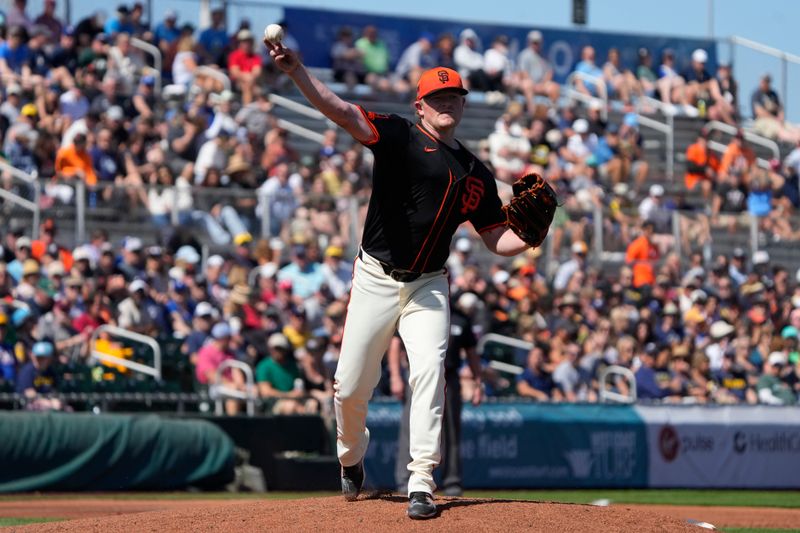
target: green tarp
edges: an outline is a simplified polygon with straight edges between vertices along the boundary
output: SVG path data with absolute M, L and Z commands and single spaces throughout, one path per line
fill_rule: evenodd
M 178 420 L 149 415 L 141 416 L 11 412 L 0 415 L 0 492 L 12 492 L 54 490 L 154 490 L 175 489 L 189 486 L 219 486 L 233 479 L 234 447 L 232 440 L 219 428 L 208 422 L 195 420 Z

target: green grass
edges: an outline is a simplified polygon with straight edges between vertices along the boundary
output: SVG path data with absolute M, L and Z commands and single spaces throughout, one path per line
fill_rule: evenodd
M 24 518 L 4 517 L 0 517 L 0 527 L 20 526 L 29 524 L 51 522 L 56 522 L 64 520 L 60 518 Z
M 641 490 L 594 489 L 590 490 L 550 490 L 528 491 L 466 491 L 465 496 L 560 502 L 571 503 L 588 503 L 600 499 L 609 499 L 613 503 L 718 506 L 742 506 L 765 507 L 800 508 L 800 491 L 713 490 L 677 490 L 659 489 Z

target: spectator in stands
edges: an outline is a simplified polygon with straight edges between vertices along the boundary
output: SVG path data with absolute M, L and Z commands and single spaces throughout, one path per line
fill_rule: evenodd
M 26 12 L 27 0 L 13 0 L 13 2 L 5 17 L 5 25 L 8 29 L 13 26 L 18 26 L 23 28 L 28 31 L 32 29 L 33 25 L 32 21 Z
M 686 94 L 687 102 L 697 108 L 699 116 L 703 119 L 707 116 L 711 118 L 732 120 L 733 107 L 723 97 L 717 81 L 705 68 L 708 57 L 707 52 L 702 49 L 696 49 L 692 54 L 690 67 L 682 74 L 686 82 Z
M 202 346 L 198 352 L 195 367 L 197 380 L 201 385 L 229 387 L 239 391 L 246 391 L 246 385 L 243 373 L 239 369 L 229 368 L 223 372 L 218 380 L 217 376 L 219 367 L 224 361 L 235 359 L 231 346 L 232 331 L 230 325 L 226 322 L 218 322 L 211 330 L 211 340 Z M 227 415 L 236 415 L 240 409 L 240 405 L 237 400 L 228 398 L 225 402 L 225 410 Z
M 632 95 L 641 93 L 641 90 L 634 75 L 629 69 L 625 69 L 621 64 L 619 50 L 613 47 L 608 50 L 607 56 L 607 60 L 602 68 L 602 76 L 607 86 L 609 96 L 615 96 L 625 104 L 630 104 Z
M 712 105 L 710 116 L 713 120 L 722 120 L 734 126 L 738 124 L 738 84 L 732 75 L 731 63 L 719 63 L 716 81 L 722 98 L 727 105 Z
M 543 36 L 539 30 L 531 30 L 527 36 L 528 46 L 518 55 L 516 65 L 517 85 L 521 90 L 526 99 L 528 113 L 533 115 L 536 107 L 535 102 L 535 95 L 543 95 L 549 98 L 552 106 L 558 101 L 560 93 L 560 87 L 553 79 L 553 68 L 543 54 Z
M 761 78 L 758 86 L 751 96 L 751 107 L 755 132 L 766 137 L 792 143 L 800 142 L 800 134 L 798 130 L 785 122 L 784 112 L 780 97 L 771 86 L 771 78 L 770 74 L 764 74 Z
M 148 21 L 143 20 L 144 10 L 144 6 L 141 2 L 137 2 L 132 5 L 130 16 L 130 22 L 133 28 L 133 36 L 137 37 L 149 42 L 153 41 L 153 36 L 150 30 Z
M 63 28 L 63 24 L 59 18 L 55 15 L 56 7 L 56 0 L 44 0 L 43 11 L 34 21 L 35 25 L 43 27 L 47 29 L 49 33 L 49 41 L 52 43 L 59 42 Z
M 456 70 L 456 66 L 454 54 L 456 45 L 455 37 L 450 33 L 443 33 L 438 36 L 435 45 L 435 52 L 436 58 L 435 65 L 450 68 Z
M 322 273 L 325 280 L 324 284 L 332 294 L 334 298 L 339 299 L 345 297 L 349 292 L 352 281 L 352 268 L 347 262 L 343 260 L 344 252 L 341 243 L 341 238 L 328 246 L 325 251 L 324 260 L 321 266 Z
M 177 25 L 177 13 L 171 9 L 166 11 L 164 21 L 156 25 L 154 32 L 154 40 L 156 45 L 162 52 L 162 54 L 167 55 L 172 45 L 177 41 L 180 36 L 181 32 Z
M 714 226 L 726 226 L 732 234 L 739 227 L 745 226 L 750 222 L 747 213 L 747 205 L 748 189 L 742 181 L 742 175 L 736 171 L 725 174 L 719 178 L 712 200 L 711 209 L 711 221 Z
M 466 28 L 459 34 L 459 44 L 454 51 L 454 60 L 456 67 L 466 87 L 473 91 L 484 92 L 489 90 L 490 83 L 484 69 L 484 57 L 480 50 L 478 36 L 471 28 Z
M 59 399 L 55 398 L 38 397 L 41 395 L 55 392 L 57 384 L 57 377 L 52 367 L 55 352 L 52 343 L 45 341 L 41 341 L 34 344 L 31 350 L 32 357 L 20 368 L 17 378 L 16 391 L 28 401 L 27 408 L 34 410 L 60 410 L 62 405 Z
M 635 374 L 636 379 L 637 397 L 644 400 L 661 400 L 666 399 L 677 400 L 682 389 L 682 384 L 679 376 L 673 376 L 668 372 L 658 372 L 655 356 L 659 352 L 655 344 L 651 343 L 638 353 L 638 357 L 640 365 Z
M 795 394 L 788 385 L 782 378 L 787 368 L 787 357 L 782 351 L 775 351 L 770 354 L 764 366 L 764 372 L 759 378 L 756 386 L 759 402 L 764 404 L 773 405 L 793 405 L 797 404 L 797 399 Z
M 315 400 L 320 405 L 316 410 L 329 417 L 333 414 L 333 399 L 334 395 L 332 374 L 326 366 L 324 359 L 328 342 L 326 337 L 313 336 L 307 341 L 300 357 L 299 362 L 304 389 L 311 399 Z
M 684 178 L 684 182 L 687 189 L 691 192 L 699 183 L 703 198 L 707 201 L 711 197 L 711 193 L 714 186 L 717 182 L 717 174 L 720 164 L 719 158 L 708 147 L 708 133 L 705 129 L 701 129 L 694 143 L 689 146 L 686 151 L 687 170 Z
M 348 89 L 352 90 L 357 84 L 362 84 L 366 82 L 366 73 L 363 58 L 364 54 L 362 50 L 355 46 L 353 30 L 349 26 L 344 26 L 338 30 L 336 40 L 331 48 L 330 56 L 331 55 L 333 74 L 333 79 L 338 82 L 347 84 Z
M 659 250 L 653 241 L 654 225 L 652 221 L 646 220 L 642 223 L 642 233 L 638 238 L 631 242 L 626 251 L 626 263 L 632 266 L 633 272 L 633 284 L 634 288 L 651 287 L 655 282 L 654 265 L 660 256 Z
M 302 299 L 306 299 L 318 291 L 325 280 L 323 270 L 318 262 L 311 260 L 308 256 L 308 247 L 304 244 L 294 244 L 291 250 L 291 262 L 279 270 L 278 277 L 279 281 L 287 280 L 291 282 L 294 294 Z
M 531 398 L 537 401 L 543 402 L 554 401 L 560 401 L 564 398 L 562 392 L 556 387 L 551 375 L 547 368 L 546 359 L 546 353 L 542 347 L 536 346 L 530 350 L 528 354 L 526 367 L 522 374 L 517 378 L 516 387 L 517 394 L 523 397 Z
M 655 184 L 650 187 L 648 196 L 641 201 L 639 208 L 639 216 L 642 221 L 648 221 L 653 223 L 655 232 L 659 236 L 655 239 L 657 244 L 662 244 L 661 249 L 665 250 L 670 243 L 665 241 L 663 236 L 671 234 L 672 228 L 672 211 L 666 203 L 665 195 L 665 191 L 662 185 Z
M 572 257 L 571 259 L 561 264 L 556 272 L 553 282 L 553 289 L 557 291 L 562 291 L 566 288 L 569 281 L 575 273 L 584 271 L 586 267 L 586 256 L 588 252 L 588 248 L 585 242 L 581 241 L 576 241 L 571 245 Z
M 254 41 L 253 34 L 247 29 L 237 32 L 237 40 L 238 44 L 236 49 L 228 55 L 228 68 L 231 79 L 241 92 L 243 105 L 248 105 L 253 99 L 253 94 L 254 88 L 262 72 L 262 61 L 261 56 L 254 51 Z
M 285 163 L 278 163 L 270 172 L 270 176 L 260 188 L 259 201 L 265 198 L 268 208 L 270 235 L 279 235 L 286 222 L 291 218 L 297 206 L 297 200 L 289 180 L 289 166 Z M 257 209 L 259 216 L 264 216 L 264 206 Z
M 177 39 L 175 43 L 175 53 L 173 58 L 171 71 L 173 83 L 189 88 L 194 81 L 196 72 L 198 67 L 198 60 L 195 43 L 191 33 L 187 32 L 189 34 L 181 34 Z
M 690 106 L 687 98 L 686 81 L 675 69 L 675 61 L 674 52 L 670 49 L 665 49 L 662 53 L 662 62 L 658 69 L 658 80 L 657 85 L 661 100 L 666 106 L 665 111 L 673 115 L 679 111 L 691 117 L 698 116 L 697 108 Z M 677 104 L 681 108 L 675 107 Z
M 410 87 L 416 87 L 420 75 L 424 71 L 437 66 L 437 56 L 434 48 L 435 36 L 429 32 L 425 32 L 419 36 L 417 40 L 410 45 L 404 50 L 399 59 L 395 68 L 395 74 L 396 78 L 394 90 L 399 93 L 404 93 L 408 91 Z
M 513 76 L 513 63 L 510 57 L 509 46 L 509 40 L 507 36 L 502 34 L 496 36 L 492 41 L 491 45 L 484 54 L 483 70 L 486 74 L 489 84 L 487 98 L 487 103 L 494 104 L 498 104 L 505 103 L 507 90 L 516 88 Z
M 226 28 L 225 12 L 224 8 L 216 8 L 211 11 L 211 23 L 209 27 L 200 32 L 198 40 L 198 53 L 204 63 L 221 66 L 226 64 L 225 58 L 230 43 L 230 39 L 227 33 Z
M 356 40 L 355 47 L 361 51 L 363 63 L 366 74 L 365 81 L 369 85 L 375 90 L 383 92 L 388 92 L 392 89 L 389 77 L 389 51 L 385 42 L 379 38 L 377 27 L 369 25 L 362 30 L 362 37 Z
M 288 339 L 281 333 L 275 333 L 269 337 L 268 344 L 269 356 L 261 360 L 256 367 L 256 381 L 261 398 L 275 400 L 270 411 L 274 414 L 286 415 L 291 414 L 297 414 L 306 412 L 306 403 L 303 399 L 305 395 L 302 379 Z
M 23 70 L 26 66 L 30 58 L 30 54 L 29 49 L 26 43 L 27 39 L 27 35 L 25 29 L 20 26 L 10 26 L 8 32 L 7 38 L 4 42 L 0 43 L 0 75 L 5 81 L 21 83 L 22 81 Z
M 587 45 L 582 48 L 581 53 L 581 60 L 577 63 L 573 72 L 576 72 L 591 78 L 587 79 L 578 76 L 575 80 L 575 86 L 577 90 L 584 94 L 591 96 L 599 96 L 597 84 L 603 83 L 603 70 L 595 64 L 595 49 L 591 46 Z
M 147 335 L 156 335 L 155 323 L 152 316 L 148 313 L 149 302 L 147 293 L 149 289 L 147 283 L 140 279 L 134 279 L 128 287 L 130 295 L 119 303 L 118 310 L 118 323 L 120 327 L 139 333 Z
M 628 178 L 632 179 L 634 187 L 637 192 L 642 189 L 646 180 L 649 170 L 649 165 L 644 156 L 644 141 L 639 128 L 638 114 L 633 113 L 626 113 L 621 124 L 619 132 L 619 144 L 618 148 L 621 160 L 621 171 L 623 178 Z
M 490 160 L 497 179 L 510 183 L 520 176 L 529 164 L 531 149 L 531 145 L 526 136 L 527 132 L 524 126 L 524 110 L 521 103 L 513 101 L 509 103 L 506 111 L 495 124 L 495 131 L 489 135 Z
M 115 45 L 109 48 L 107 76 L 117 79 L 120 85 L 119 90 L 126 96 L 132 95 L 138 80 L 145 66 L 145 62 L 140 52 L 131 45 L 130 41 L 131 37 L 128 33 L 121 33 L 115 37 Z
M 638 49 L 638 64 L 634 74 L 640 88 L 641 94 L 652 98 L 656 97 L 658 77 L 653 69 L 652 62 L 652 57 L 650 51 L 643 47 Z
M 77 179 L 81 180 L 92 190 L 97 184 L 98 180 L 92 164 L 91 156 L 87 150 L 87 139 L 86 135 L 78 132 L 75 136 L 72 144 L 60 148 L 56 154 L 54 184 L 61 182 L 69 184 Z M 72 192 L 70 188 L 69 193 L 61 197 L 62 201 L 71 202 L 72 198 Z
M 106 22 L 103 29 L 104 33 L 110 36 L 114 36 L 120 33 L 124 33 L 129 35 L 134 33 L 135 29 L 130 20 L 130 11 L 128 7 L 124 5 L 118 5 L 116 12 L 116 18 L 109 18 Z
M 195 307 L 193 314 L 192 327 L 192 331 L 186 336 L 181 345 L 181 351 L 193 365 L 197 365 L 197 355 L 209 338 L 214 321 L 218 318 L 219 312 L 208 302 L 199 302 Z

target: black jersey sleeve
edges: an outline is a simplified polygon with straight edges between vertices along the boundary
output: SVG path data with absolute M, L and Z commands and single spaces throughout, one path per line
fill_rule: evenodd
M 499 197 L 495 180 L 489 170 L 483 167 L 476 177 L 482 182 L 482 192 L 478 186 L 477 191 L 481 193 L 477 208 L 469 215 L 468 219 L 478 233 L 482 233 L 504 225 L 506 224 L 506 216 L 502 209 L 502 203 Z
M 378 150 L 391 149 L 397 150 L 408 143 L 409 135 L 409 130 L 412 124 L 407 120 L 395 114 L 390 115 L 371 112 L 359 106 L 357 106 L 367 121 L 372 131 L 373 135 L 371 139 L 362 143 L 366 146 L 374 151 Z

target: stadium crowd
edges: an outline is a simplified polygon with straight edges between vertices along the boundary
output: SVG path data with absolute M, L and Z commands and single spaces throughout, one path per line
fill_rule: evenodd
M 144 209 L 157 233 L 148 230 L 113 243 L 103 229 L 93 232 L 88 242 L 66 249 L 54 218 L 44 220 L 34 241 L 29 227 L 11 222 L 4 229 L 0 267 L 0 381 L 41 409 L 62 407 L 46 394 L 59 390 L 62 368 L 77 361 L 94 365 L 88 342 L 96 328 L 107 323 L 163 340 L 177 340 L 198 389 L 221 384 L 244 391 L 244 376 L 239 370 L 216 371 L 227 358 L 242 361 L 254 369 L 257 393 L 275 413 L 331 412 L 332 386 L 357 239 L 351 229 L 363 215 L 370 186 L 370 153 L 355 143 L 342 150 L 335 130 L 328 130 L 316 155 L 301 155 L 273 115 L 268 93 L 285 87 L 244 22 L 230 35 L 221 9 L 212 13 L 212 26 L 200 30 L 178 23 L 175 12 L 153 27 L 143 21 L 143 5 L 121 6 L 107 21 L 97 14 L 68 27 L 56 18 L 54 0 L 35 19 L 26 12 L 25 0 L 15 0 L 0 29 L 0 137 L 4 161 L 39 178 L 43 209 L 74 204 L 78 181 L 85 187 L 89 209 L 112 208 L 122 219 Z M 507 264 L 483 262 L 466 227 L 458 234 L 448 266 L 455 309 L 470 320 L 478 337 L 491 332 L 532 342 L 531 351 L 506 357 L 525 366 L 519 375 L 501 373 L 486 364 L 484 380 L 490 396 L 516 395 L 540 401 L 598 401 L 600 369 L 615 364 L 635 372 L 637 398 L 647 401 L 795 404 L 800 393 L 800 275 L 772 262 L 765 251 L 707 258 L 698 249 L 710 239 L 711 227 L 741 228 L 754 215 L 765 238 L 792 241 L 800 236 L 789 220 L 799 206 L 800 147 L 767 169 L 759 167 L 742 133 L 734 137 L 721 158 L 708 149 L 709 132 L 702 131 L 689 149 L 684 187 L 669 194 L 661 184 L 652 185 L 634 101 L 646 95 L 659 99 L 667 112 L 739 123 L 736 85 L 726 64 L 712 77 L 705 69 L 706 51 L 694 51 L 691 70 L 678 75 L 671 51 L 662 52 L 662 65 L 654 71 L 650 50 L 640 49 L 636 69 L 624 68 L 613 49 L 601 67 L 587 45 L 575 70 L 601 79 L 627 112 L 620 122 L 606 122 L 596 101 L 582 110 L 564 102 L 542 50 L 542 33 L 532 30 L 518 58 L 509 57 L 507 37 L 497 36 L 483 53 L 475 32 L 466 27 L 458 37 L 422 35 L 395 62 L 375 27 L 367 26 L 358 39 L 351 28 L 341 28 L 331 49 L 333 78 L 347 89 L 364 83 L 378 94 L 407 94 L 422 70 L 438 64 L 456 67 L 474 90 L 504 111 L 478 151 L 505 184 L 529 171 L 543 172 L 565 201 L 551 230 L 556 268 L 547 268 L 537 248 Z M 752 99 L 755 130 L 784 142 L 798 142 L 797 130 L 784 122 L 779 99 L 765 75 Z M 613 273 L 598 267 L 589 254 L 593 227 L 586 213 L 601 209 L 606 237 L 625 249 L 625 264 Z M 165 59 L 160 73 L 130 44 L 133 36 L 158 46 Z M 680 216 L 683 255 L 673 251 L 672 216 Z M 25 187 L 5 176 L 3 188 L 28 196 Z M 630 382 L 614 377 L 607 387 L 628 394 Z M 226 71 L 234 86 L 226 91 L 212 71 Z M 465 397 L 471 397 L 469 367 L 462 368 Z M 701 194 L 704 207 L 693 209 L 686 197 Z M 202 236 L 219 252 L 204 256 Z M 376 394 L 391 394 L 387 375 Z M 578 89 L 595 95 L 593 84 L 580 82 Z M 227 402 L 228 413 L 241 409 L 236 401 Z M 114 354 L 123 349 L 101 338 Z M 257 238 L 264 223 L 270 236 Z M 285 45 L 299 47 L 288 33 Z

